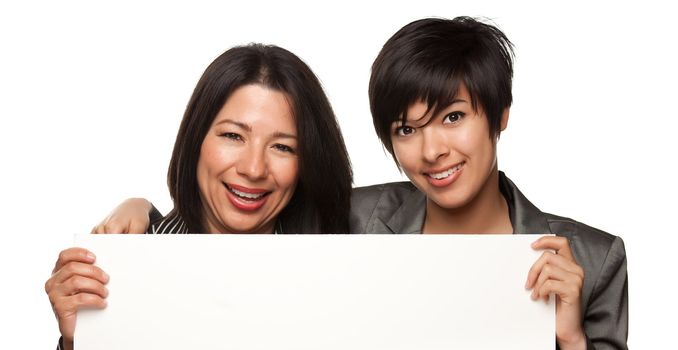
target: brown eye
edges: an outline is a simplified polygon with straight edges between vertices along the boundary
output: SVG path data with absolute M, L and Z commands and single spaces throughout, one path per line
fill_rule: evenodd
M 457 112 L 459 111 L 455 112 L 452 112 L 448 114 L 443 117 L 443 124 L 454 124 L 459 123 L 464 116 L 465 114 L 462 112 Z
M 399 136 L 407 136 L 413 134 L 415 131 L 416 130 L 412 127 L 408 126 L 404 126 L 396 129 L 396 134 Z

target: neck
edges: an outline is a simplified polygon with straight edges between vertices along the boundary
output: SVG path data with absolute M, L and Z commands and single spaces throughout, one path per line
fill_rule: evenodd
M 430 199 L 427 199 L 426 215 L 423 229 L 423 233 L 443 233 L 466 234 L 474 233 L 487 234 L 510 234 L 514 232 L 510 221 L 508 205 L 499 188 L 498 171 L 496 165 L 479 192 L 469 203 L 457 208 L 443 208 Z

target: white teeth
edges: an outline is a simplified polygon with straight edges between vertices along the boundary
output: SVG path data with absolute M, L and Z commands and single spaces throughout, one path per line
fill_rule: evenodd
M 262 193 L 256 194 L 243 192 L 232 188 L 228 188 L 230 189 L 232 193 L 236 194 L 237 196 L 249 199 L 257 199 L 263 196 L 266 193 Z
M 446 178 L 455 173 L 461 168 L 464 163 L 460 163 L 460 164 L 445 171 L 438 173 L 430 173 L 429 176 L 434 178 L 438 180 Z

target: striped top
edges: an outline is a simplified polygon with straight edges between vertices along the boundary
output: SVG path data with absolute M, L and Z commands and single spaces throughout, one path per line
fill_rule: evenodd
M 188 234 L 189 232 L 187 227 L 183 219 L 179 217 L 177 213 L 170 213 L 169 215 L 156 222 L 151 224 L 146 234 Z
M 147 230 L 146 234 L 188 234 L 190 233 L 186 224 L 182 218 L 176 213 L 173 212 L 164 217 L 160 220 L 158 220 L 150 225 L 148 230 Z M 275 228 L 273 234 L 279 234 L 283 232 L 281 224 L 279 220 L 275 225 Z

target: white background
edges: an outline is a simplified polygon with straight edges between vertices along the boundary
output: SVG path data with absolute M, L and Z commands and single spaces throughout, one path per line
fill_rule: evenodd
M 413 20 L 429 16 L 452 17 L 463 15 L 490 17 L 516 45 L 514 100 L 509 126 L 499 142 L 499 165 L 532 201 L 543 210 L 576 219 L 624 238 L 628 255 L 630 310 L 630 347 L 641 349 L 659 348 L 672 342 L 676 316 L 675 263 L 671 255 L 678 241 L 673 217 L 678 193 L 674 179 L 677 119 L 675 85 L 678 80 L 675 15 L 667 6 L 645 1 L 634 4 L 575 2 L 542 3 L 454 1 L 449 0 L 351 4 L 278 2 L 193 2 L 189 4 L 126 2 L 104 5 L 89 1 L 27 2 L 0 5 L 0 197 L 2 225 L 0 249 L 0 340 L 6 349 L 52 348 L 59 334 L 42 285 L 49 276 L 58 251 L 70 245 L 73 234 L 87 232 L 118 203 L 129 196 L 149 197 L 163 213 L 172 208 L 164 179 L 174 140 L 186 102 L 205 66 L 230 46 L 252 42 L 274 43 L 293 51 L 308 63 L 321 80 L 338 116 L 353 161 L 356 186 L 402 179 L 374 134 L 368 107 L 367 86 L 372 61 L 383 44 L 396 30 Z

